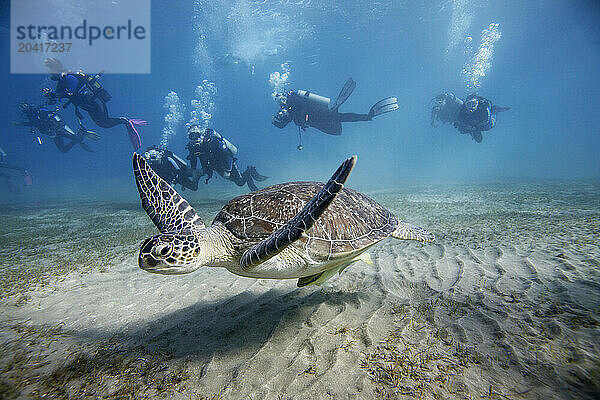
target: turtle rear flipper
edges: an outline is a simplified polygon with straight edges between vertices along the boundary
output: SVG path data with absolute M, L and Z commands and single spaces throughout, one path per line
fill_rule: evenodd
M 329 180 L 317 194 L 303 207 L 301 211 L 280 228 L 275 231 L 267 238 L 246 251 L 241 258 L 240 263 L 242 269 L 246 270 L 267 260 L 276 255 L 283 250 L 289 245 L 301 237 L 304 232 L 312 227 L 315 221 L 322 215 L 338 193 L 342 190 L 344 183 L 348 177 L 356 162 L 358 156 L 353 156 L 343 162 Z
M 167 233 L 182 232 L 186 231 L 194 233 L 205 226 L 202 220 L 188 202 L 184 199 L 166 182 L 155 173 L 143 157 L 136 153 L 133 154 L 133 165 L 134 173 L 143 208 L 156 226 L 163 233 Z
M 302 287 L 310 285 L 317 285 L 319 286 L 332 277 L 337 273 L 341 274 L 345 269 L 359 260 L 364 262 L 370 265 L 373 265 L 370 255 L 367 253 L 363 253 L 348 262 L 347 262 L 337 267 L 312 275 L 304 277 L 299 278 L 297 282 L 297 287 Z
M 397 239 L 410 240 L 415 240 L 423 242 L 435 241 L 435 235 L 420 227 L 404 222 L 399 221 L 398 225 L 391 236 Z
M 312 275 L 306 277 L 302 277 L 298 279 L 297 283 L 297 287 L 304 287 L 310 285 L 319 285 L 319 286 L 333 276 L 337 272 L 339 268 L 334 268 L 329 270 L 328 270 Z

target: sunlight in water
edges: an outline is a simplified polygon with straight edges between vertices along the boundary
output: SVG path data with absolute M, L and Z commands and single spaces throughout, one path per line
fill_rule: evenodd
M 482 79 L 491 67 L 493 57 L 494 45 L 502 36 L 498 23 L 491 23 L 488 28 L 484 29 L 481 34 L 481 41 L 477 51 L 463 68 L 462 73 L 467 89 L 472 90 L 480 89 Z M 471 41 L 468 40 L 464 42 L 469 47 Z
M 167 147 L 170 139 L 176 135 L 177 130 L 183 121 L 184 119 L 185 106 L 181 101 L 177 93 L 171 90 L 165 97 L 163 106 L 168 111 L 164 118 L 165 124 L 161 138 L 161 147 Z
M 273 89 L 271 95 L 274 101 L 278 101 L 279 98 L 286 95 L 287 91 L 289 90 L 290 80 L 289 81 L 290 73 L 290 65 L 287 63 L 282 63 L 281 66 L 281 71 L 275 71 L 271 73 L 269 79 L 269 83 Z
M 473 16 L 471 1 L 467 0 L 454 0 L 452 3 L 452 11 L 451 20 L 448 29 L 448 43 L 446 51 L 448 53 L 459 45 L 463 39 L 467 34 L 472 22 Z
M 196 98 L 191 100 L 192 111 L 190 113 L 190 119 L 187 125 L 198 125 L 203 128 L 207 128 L 215 110 L 215 102 L 214 102 L 218 92 L 216 84 L 205 79 L 202 84 L 197 86 L 195 92 Z

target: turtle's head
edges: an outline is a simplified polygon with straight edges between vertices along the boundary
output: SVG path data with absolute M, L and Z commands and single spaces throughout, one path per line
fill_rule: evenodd
M 191 273 L 203 265 L 199 262 L 202 251 L 201 246 L 202 241 L 195 235 L 191 234 L 159 234 L 145 240 L 141 246 L 138 259 L 138 263 L 140 268 L 149 272 L 153 273 L 169 275 Z

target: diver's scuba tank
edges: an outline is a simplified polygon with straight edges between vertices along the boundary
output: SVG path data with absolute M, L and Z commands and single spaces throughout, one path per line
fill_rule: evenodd
M 231 153 L 234 157 L 236 155 L 238 150 L 237 149 L 235 145 L 234 145 L 228 140 L 215 130 L 211 130 L 213 134 L 225 144 L 227 148 Z
M 296 93 L 299 98 L 308 105 L 320 109 L 329 109 L 330 99 L 326 97 L 315 94 L 308 91 L 302 90 L 298 90 Z
M 98 98 L 105 103 L 111 100 L 112 96 L 101 86 L 98 80 L 102 73 L 94 75 L 84 75 L 86 87 L 91 91 L 94 97 Z

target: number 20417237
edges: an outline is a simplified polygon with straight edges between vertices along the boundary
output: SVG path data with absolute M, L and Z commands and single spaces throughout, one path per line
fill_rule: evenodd
M 37 52 L 48 53 L 64 53 L 69 52 L 71 47 L 72 43 L 68 42 L 29 42 L 18 42 L 18 52 L 23 53 Z

